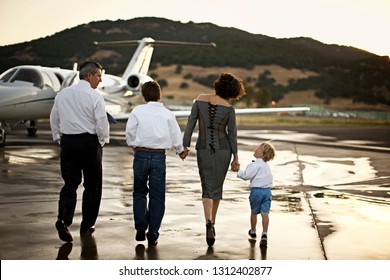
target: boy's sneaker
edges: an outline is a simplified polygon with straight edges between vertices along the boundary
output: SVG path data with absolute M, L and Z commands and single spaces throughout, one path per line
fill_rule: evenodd
M 254 239 L 257 237 L 256 233 L 252 233 L 251 229 L 250 231 L 249 229 L 248 234 L 249 236 Z
M 267 244 L 267 235 L 265 234 L 264 233 L 261 237 L 260 246 L 266 246 Z
M 146 239 L 145 230 L 143 229 L 138 229 L 136 232 L 136 240 L 139 241 L 144 241 Z

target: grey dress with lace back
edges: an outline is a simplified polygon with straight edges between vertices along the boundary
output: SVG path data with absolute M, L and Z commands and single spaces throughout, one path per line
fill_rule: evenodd
M 199 133 L 196 143 L 197 157 L 198 168 L 202 186 L 202 198 L 222 199 L 223 184 L 231 161 L 232 154 L 237 153 L 237 133 L 235 111 L 232 106 L 215 105 L 205 101 L 196 101 L 193 105 L 191 111 L 183 138 L 183 145 L 190 148 L 191 138 L 197 122 Z

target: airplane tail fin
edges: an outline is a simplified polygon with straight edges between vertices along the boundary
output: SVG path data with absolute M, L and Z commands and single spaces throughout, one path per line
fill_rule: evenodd
M 94 42 L 94 45 L 99 46 L 124 46 L 138 44 L 138 46 L 125 70 L 122 76 L 122 81 L 126 83 L 128 90 L 135 91 L 139 90 L 141 84 L 148 81 L 152 80 L 147 74 L 150 64 L 152 56 L 154 49 L 154 45 L 161 45 L 172 46 L 176 45 L 187 46 L 201 46 L 216 47 L 216 43 L 207 43 L 187 42 L 173 41 L 155 40 L 149 37 L 146 37 L 140 40 L 109 41 L 103 42 Z

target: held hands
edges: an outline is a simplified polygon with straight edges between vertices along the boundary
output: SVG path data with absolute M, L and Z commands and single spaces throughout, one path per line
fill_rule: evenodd
M 240 169 L 240 165 L 238 161 L 234 161 L 234 159 L 231 164 L 231 171 L 238 172 Z
M 179 157 L 183 160 L 186 158 L 190 151 L 187 147 L 185 147 L 183 153 L 182 151 L 179 155 Z

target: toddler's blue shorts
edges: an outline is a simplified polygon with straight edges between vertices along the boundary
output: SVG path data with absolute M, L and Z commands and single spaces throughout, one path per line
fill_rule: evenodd
M 272 197 L 271 188 L 251 188 L 251 190 L 249 198 L 251 209 L 253 214 L 258 214 L 261 212 L 265 212 L 269 213 L 271 205 Z

